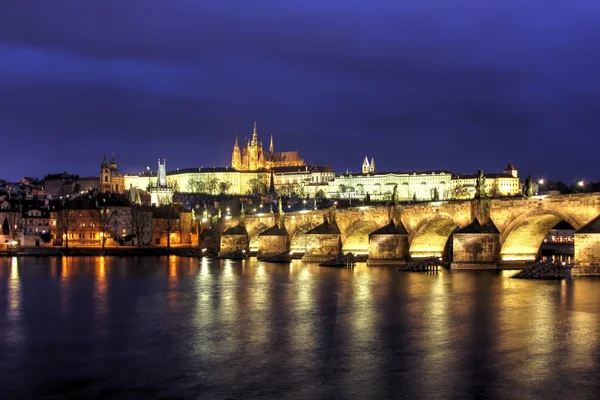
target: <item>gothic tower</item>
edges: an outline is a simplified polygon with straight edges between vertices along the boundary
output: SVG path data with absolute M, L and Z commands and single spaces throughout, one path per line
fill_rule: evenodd
M 503 172 L 504 172 L 504 174 L 510 175 L 515 178 L 519 177 L 518 176 L 518 172 L 517 170 L 512 163 L 513 162 L 509 162 L 507 166 Z
M 262 167 L 261 158 L 264 164 L 264 160 L 262 157 L 262 145 L 259 141 L 257 131 L 256 121 L 255 120 L 252 138 L 248 146 L 248 170 L 256 170 Z
M 375 165 L 374 158 L 372 158 L 369 168 L 369 172 L 373 174 L 375 173 Z
M 241 169 L 242 163 L 241 153 L 238 142 L 238 138 L 236 134 L 235 142 L 232 154 L 232 160 L 231 164 L 232 168 L 237 169 L 237 170 Z
M 367 157 L 365 155 L 365 158 L 362 165 L 362 174 L 368 174 L 369 172 L 369 162 Z

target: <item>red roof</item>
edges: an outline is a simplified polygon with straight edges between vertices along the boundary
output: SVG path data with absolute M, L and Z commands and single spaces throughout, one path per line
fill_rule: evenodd
M 516 169 L 512 163 L 513 162 L 509 162 L 506 168 L 505 167 L 505 171 L 515 171 Z

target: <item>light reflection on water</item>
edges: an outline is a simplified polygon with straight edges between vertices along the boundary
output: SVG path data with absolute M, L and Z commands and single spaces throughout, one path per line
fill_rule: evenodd
M 392 268 L 370 268 L 360 262 L 355 269 L 323 268 L 295 260 L 291 265 L 271 264 L 253 260 L 235 261 L 170 257 L 148 258 L 0 258 L 0 381 L 0 385 L 10 398 L 109 397 L 133 398 L 180 397 L 359 398 L 516 398 L 535 397 L 594 398 L 598 390 L 600 343 L 600 280 L 591 278 L 560 281 L 532 281 L 508 279 L 514 271 L 401 273 Z

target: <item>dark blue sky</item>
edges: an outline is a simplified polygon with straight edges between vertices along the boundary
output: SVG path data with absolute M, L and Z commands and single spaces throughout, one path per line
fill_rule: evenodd
M 461 172 L 500 172 L 510 159 L 522 173 L 565 180 L 600 179 L 599 135 L 600 129 L 600 2 L 589 0 L 510 0 L 314 1 L 84 0 L 27 1 L 3 0 L 0 10 L 0 177 L 15 179 L 65 170 L 82 175 L 96 175 L 104 153 L 115 153 L 122 172 L 135 172 L 166 157 L 169 168 L 229 165 L 235 134 L 250 136 L 254 119 L 258 121 L 259 134 L 267 146 L 269 134 L 274 134 L 276 150 L 298 150 L 308 163 L 333 165 L 337 172 L 359 169 L 364 156 L 374 157 L 379 170 L 449 169 Z

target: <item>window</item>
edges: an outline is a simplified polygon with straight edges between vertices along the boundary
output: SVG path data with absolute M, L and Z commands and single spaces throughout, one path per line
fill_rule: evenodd
M 105 176 L 105 177 L 104 181 L 107 182 L 108 182 L 108 176 Z

